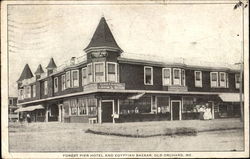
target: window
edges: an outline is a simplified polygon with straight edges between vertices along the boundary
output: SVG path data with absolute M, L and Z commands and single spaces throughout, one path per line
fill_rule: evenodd
M 220 87 L 224 87 L 225 89 L 226 85 L 226 73 L 224 72 L 220 72 Z
M 18 99 L 21 100 L 24 98 L 23 95 L 23 89 L 19 89 Z
M 218 72 L 212 72 L 211 71 L 210 76 L 211 87 L 218 87 Z
M 62 90 L 65 90 L 66 88 L 66 86 L 65 75 L 63 75 L 61 76 L 62 82 Z
M 12 105 L 13 104 L 11 99 L 9 99 L 9 105 Z
M 161 97 L 157 97 L 157 103 L 158 109 L 158 113 L 170 113 L 170 98 L 169 97 L 165 97 L 161 96 L 163 97 L 159 96 Z
M 117 65 L 118 64 L 114 63 L 107 62 L 107 81 L 110 82 L 117 82 Z
M 36 97 L 36 85 L 33 85 L 33 97 Z
M 173 74 L 174 78 L 173 77 L 174 82 L 173 80 L 175 86 L 176 85 L 181 85 L 181 69 L 174 68 L 173 70 Z
M 202 87 L 202 72 L 200 71 L 196 71 L 194 72 L 195 76 L 195 87 Z
M 144 84 L 147 85 L 153 85 L 153 69 L 154 68 L 145 66 L 144 69 Z
M 54 92 L 58 92 L 58 77 L 55 77 L 54 80 Z
M 24 89 L 24 98 L 31 98 L 31 86 L 25 86 Z
M 88 75 L 88 81 L 89 83 L 93 82 L 93 75 L 92 71 L 93 73 L 92 64 L 93 63 L 87 65 Z
M 66 73 L 66 88 L 70 88 L 71 87 L 70 78 L 70 71 L 69 71 L 67 72 Z
M 104 72 L 104 63 L 95 63 L 95 82 L 104 82 L 105 81 Z
M 97 100 L 94 98 L 89 98 L 88 100 L 87 98 L 88 111 L 88 115 L 97 115 Z
M 44 95 L 47 95 L 48 93 L 48 85 L 47 81 L 44 81 Z
M 186 83 L 185 80 L 185 71 L 186 70 L 182 69 L 182 84 L 184 87 Z
M 72 82 L 70 83 L 72 83 L 72 87 L 79 87 L 79 71 L 77 70 L 72 70 L 71 73 L 72 77 L 71 78 Z
M 240 74 L 235 74 L 235 86 L 238 90 L 240 87 Z
M 79 98 L 78 102 L 79 100 L 78 104 L 79 108 L 78 109 L 78 115 L 86 115 L 87 113 L 87 100 L 83 98 Z
M 82 86 L 86 85 L 87 83 L 87 68 L 85 67 L 86 68 L 82 68 Z
M 163 81 L 163 85 L 171 85 L 171 68 L 163 68 L 162 71 Z
M 228 73 L 226 73 L 226 88 L 229 88 L 229 80 Z
M 77 99 L 71 99 L 70 102 L 70 115 L 75 116 L 78 114 L 78 106 Z

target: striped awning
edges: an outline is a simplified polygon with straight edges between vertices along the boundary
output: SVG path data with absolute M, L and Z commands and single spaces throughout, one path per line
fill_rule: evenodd
M 36 105 L 34 106 L 22 107 L 14 111 L 17 112 L 22 112 L 29 111 L 33 111 L 37 109 L 43 109 L 45 108 L 41 105 Z

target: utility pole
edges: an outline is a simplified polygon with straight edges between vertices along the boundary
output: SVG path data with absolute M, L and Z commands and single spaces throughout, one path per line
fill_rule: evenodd
M 243 90 L 242 85 L 243 87 L 243 70 L 244 66 L 242 65 L 244 65 L 243 60 L 244 62 L 244 8 L 248 7 L 247 6 L 247 4 L 245 4 L 241 1 L 239 1 L 234 7 L 234 9 L 236 9 L 240 7 L 242 8 L 242 55 L 240 63 L 236 63 L 237 65 L 239 64 L 240 66 L 240 95 L 239 93 L 240 100 L 241 116 L 241 118 L 240 118 L 243 123 L 244 115 L 244 107 L 242 98 Z

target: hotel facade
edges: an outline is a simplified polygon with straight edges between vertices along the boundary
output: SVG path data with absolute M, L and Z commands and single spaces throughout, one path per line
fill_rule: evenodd
M 27 63 L 17 82 L 18 86 L 18 104 L 20 107 L 17 111 L 24 116 L 29 113 L 33 121 L 50 122 L 48 121 L 71 122 L 96 122 L 100 123 L 111 122 L 115 123 L 124 122 L 142 121 L 165 120 L 191 120 L 200 119 L 202 108 L 208 107 L 211 111 L 212 119 L 231 117 L 240 117 L 239 89 L 240 87 L 240 70 L 225 67 L 195 66 L 173 61 L 168 63 L 161 61 L 153 61 L 140 59 L 126 58 L 121 55 L 126 54 L 117 44 L 112 34 L 104 17 L 102 17 L 88 46 L 84 50 L 86 55 L 78 58 L 72 57 L 70 61 L 62 66 L 58 67 L 52 57 L 44 72 L 43 66 L 39 65 L 33 76 L 33 74 Z

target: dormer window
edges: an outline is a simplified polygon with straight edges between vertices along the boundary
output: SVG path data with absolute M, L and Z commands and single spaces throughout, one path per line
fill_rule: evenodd
M 194 72 L 195 78 L 195 87 L 202 87 L 202 72 L 200 71 L 196 71 Z
M 163 77 L 162 75 L 163 79 L 163 85 L 171 85 L 172 81 L 171 83 L 171 68 L 164 68 L 162 69 L 162 73 Z
M 153 85 L 153 68 L 151 67 L 145 66 L 144 69 L 144 84 L 147 85 Z
M 173 70 L 173 84 L 176 85 L 181 85 L 181 69 L 175 68 Z

